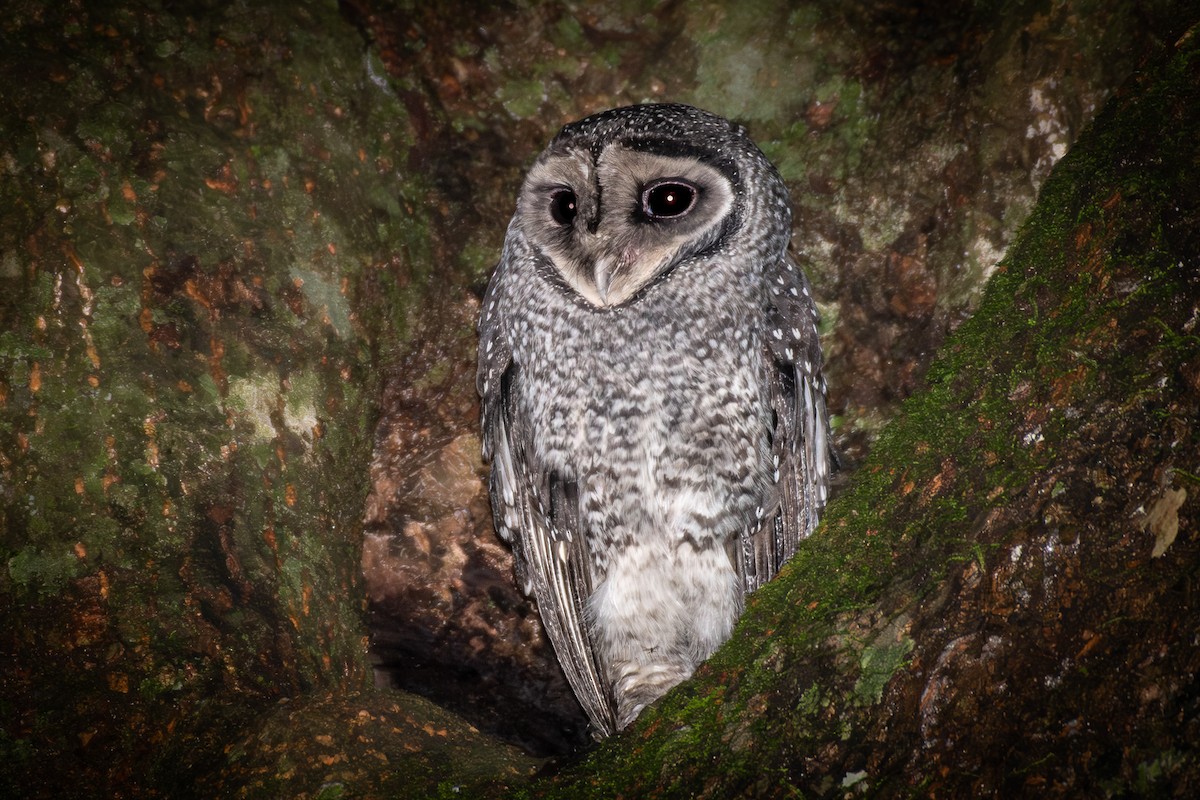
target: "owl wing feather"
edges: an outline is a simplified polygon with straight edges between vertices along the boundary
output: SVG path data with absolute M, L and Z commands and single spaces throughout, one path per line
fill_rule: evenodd
M 480 369 L 477 381 L 482 403 L 483 457 L 491 462 L 490 492 L 495 523 L 499 535 L 513 545 L 517 575 L 526 594 L 535 597 L 541 618 L 570 685 L 598 733 L 608 735 L 616 730 L 615 707 L 598 665 L 586 617 L 586 602 L 593 590 L 585 540 L 579 524 L 577 484 L 539 465 L 533 447 L 532 433 L 518 404 L 514 388 L 520 380 L 520 368 L 513 360 L 495 312 L 494 297 L 503 274 L 494 278 L 485 298 L 480 327 Z
M 768 398 L 773 414 L 771 442 L 775 489 L 774 501 L 763 509 L 761 525 L 748 533 L 743 542 L 743 569 L 748 592 L 771 579 L 796 550 L 798 542 L 812 533 L 827 499 L 831 456 L 821 352 L 817 324 L 819 320 L 806 276 L 786 254 L 766 268 L 768 302 L 762 334 Z

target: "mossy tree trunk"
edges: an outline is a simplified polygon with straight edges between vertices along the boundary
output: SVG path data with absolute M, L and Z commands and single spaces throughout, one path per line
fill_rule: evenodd
M 422 218 L 410 199 L 420 185 L 400 180 L 394 165 L 405 160 L 404 113 L 366 58 L 361 41 L 330 4 L 261 6 L 199 2 L 165 7 L 153 1 L 131 4 L 10 3 L 0 24 L 4 54 L 0 70 L 0 492 L 0 791 L 9 796 L 144 796 L 158 792 L 204 792 L 192 778 L 218 758 L 240 724 L 278 699 L 326 688 L 369 686 L 360 578 L 361 518 L 380 382 L 378 347 L 412 298 L 397 287 L 423 257 Z
M 358 539 L 381 364 L 405 361 L 397 379 L 439 413 L 432 436 L 458 442 L 471 421 L 469 285 L 492 265 L 523 163 L 565 118 L 644 97 L 693 101 L 748 122 L 790 181 L 799 207 L 797 238 L 833 308 L 838 402 L 866 441 L 866 420 L 922 383 L 924 356 L 973 302 L 991 255 L 1007 247 L 1040 179 L 1132 52 L 1121 45 L 1143 6 L 980 4 L 925 18 L 879 4 L 597 4 L 577 13 L 551 3 L 489 12 L 463 2 L 446 11 L 367 3 L 237 4 L 143 0 L 120 10 L 31 2 L 13 4 L 0 24 L 0 550 L 0 789 L 13 796 L 314 796 L 325 789 L 381 797 L 502 791 L 531 765 L 427 702 L 366 692 Z M 1199 349 L 1196 36 L 1127 86 L 1045 186 L 1036 212 L 972 318 L 949 340 L 922 393 L 909 401 L 784 575 L 757 595 L 733 642 L 636 726 L 554 777 L 516 790 L 539 796 L 899 795 L 1195 793 L 1198 784 L 1196 627 Z M 347 19 L 376 39 L 367 49 Z M 942 117 L 948 91 L 963 101 Z

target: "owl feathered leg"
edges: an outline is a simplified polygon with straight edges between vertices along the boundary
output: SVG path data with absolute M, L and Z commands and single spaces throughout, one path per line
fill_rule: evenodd
M 618 728 L 623 728 L 636 719 L 641 710 L 686 678 L 728 637 L 742 607 L 743 594 L 739 578 L 723 544 L 696 548 L 690 540 L 677 543 L 662 542 L 632 547 L 611 565 L 608 575 L 589 601 L 589 620 L 616 702 Z

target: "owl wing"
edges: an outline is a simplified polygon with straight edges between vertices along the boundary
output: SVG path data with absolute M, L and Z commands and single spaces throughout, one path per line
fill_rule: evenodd
M 485 297 L 480 326 L 478 387 L 482 400 L 483 457 L 491 463 L 489 486 L 496 531 L 513 546 L 517 576 L 525 593 L 535 598 L 541 618 L 570 685 L 596 730 L 607 736 L 616 730 L 615 709 L 599 668 L 586 619 L 585 603 L 593 591 L 586 543 L 579 524 L 577 484 L 544 468 L 537 461 L 528 422 L 518 405 L 515 389 L 521 379 L 520 366 L 513 361 L 494 300 L 505 269 L 502 263 Z
M 774 502 L 763 509 L 762 524 L 743 541 L 743 567 L 748 592 L 769 580 L 794 553 L 799 541 L 812 533 L 827 499 L 831 455 L 821 351 L 817 326 L 819 318 L 806 276 L 789 257 L 784 256 L 765 270 L 769 291 L 763 338 L 768 396 L 773 415 L 771 442 L 775 488 Z

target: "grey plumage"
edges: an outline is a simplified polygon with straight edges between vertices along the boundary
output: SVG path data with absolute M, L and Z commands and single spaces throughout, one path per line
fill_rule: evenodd
M 484 456 L 492 462 L 490 489 L 497 530 L 513 544 L 519 580 L 534 598 L 569 681 L 597 731 L 606 735 L 629 724 L 645 706 L 684 678 L 728 637 L 749 593 L 771 577 L 815 526 L 826 497 L 829 468 L 825 390 L 815 308 L 806 278 L 787 254 L 791 216 L 786 186 L 740 126 L 686 105 L 644 105 L 611 110 L 566 126 L 535 162 L 527 177 L 481 312 L 478 385 L 482 400 Z

